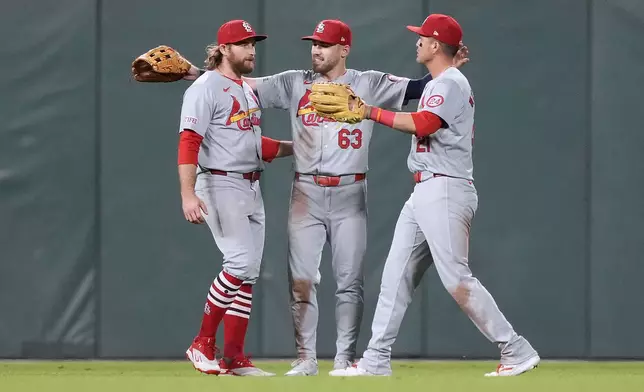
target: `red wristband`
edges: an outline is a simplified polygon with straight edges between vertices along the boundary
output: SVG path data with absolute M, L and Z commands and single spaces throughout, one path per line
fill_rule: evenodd
M 393 128 L 394 120 L 396 113 L 391 111 L 386 110 L 376 107 L 372 106 L 370 110 L 369 117 L 372 120 L 387 126 Z

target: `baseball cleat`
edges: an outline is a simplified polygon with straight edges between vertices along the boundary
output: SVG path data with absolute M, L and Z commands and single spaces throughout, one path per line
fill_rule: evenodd
M 285 376 L 318 376 L 318 365 L 317 360 L 313 358 L 303 359 L 299 358 L 291 364 L 292 369 L 285 374 Z
M 206 374 L 219 375 L 221 371 L 216 359 L 215 354 L 217 350 L 215 346 L 215 338 L 196 337 L 190 347 L 187 349 L 186 354 L 187 359 L 191 361 L 194 368 L 198 371 Z
M 347 367 L 351 367 L 353 364 L 354 363 L 348 360 L 343 360 L 335 359 L 334 362 L 333 369 L 336 370 L 346 369 Z
M 356 363 L 343 369 L 335 369 L 330 372 L 329 371 L 329 375 L 335 377 L 344 377 L 377 376 L 387 376 L 385 375 L 381 375 L 370 372 L 362 368 Z
M 239 356 L 228 362 L 224 359 L 220 360 L 219 364 L 221 371 L 220 375 L 241 376 L 253 376 L 266 377 L 275 376 L 274 373 L 267 372 L 260 369 L 256 367 L 252 362 L 249 357 L 245 356 Z
M 485 376 L 488 377 L 516 376 L 531 370 L 537 367 L 540 361 L 540 357 L 538 355 L 530 358 L 525 361 L 518 364 L 512 365 L 507 365 L 499 364 L 494 372 L 486 373 Z

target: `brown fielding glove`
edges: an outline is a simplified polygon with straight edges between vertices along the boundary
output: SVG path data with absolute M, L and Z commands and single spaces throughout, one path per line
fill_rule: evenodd
M 312 93 L 308 96 L 313 107 L 321 116 L 331 118 L 339 122 L 354 124 L 361 122 L 366 118 L 366 113 L 367 107 L 360 97 L 357 96 L 348 85 L 335 83 L 312 83 Z
M 135 80 L 141 82 L 172 82 L 180 80 L 186 75 L 192 66 L 190 62 L 181 56 L 179 53 L 169 46 L 162 45 L 152 49 L 136 58 L 132 64 L 132 74 Z

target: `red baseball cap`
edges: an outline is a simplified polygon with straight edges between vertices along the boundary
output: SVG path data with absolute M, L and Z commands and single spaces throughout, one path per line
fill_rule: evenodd
M 411 26 L 407 26 L 407 29 L 422 36 L 432 37 L 439 41 L 449 45 L 459 46 L 463 35 L 462 30 L 458 22 L 453 17 L 442 14 L 431 14 L 426 18 L 421 27 Z
M 266 39 L 267 35 L 258 35 L 247 21 L 241 20 L 232 20 L 223 24 L 218 30 L 217 41 L 218 44 L 227 44 L 236 43 L 251 38 L 255 38 L 256 41 L 260 41 Z
M 351 45 L 352 34 L 349 26 L 345 23 L 339 20 L 323 20 L 317 25 L 313 35 L 302 37 L 302 40 L 314 40 L 330 44 Z

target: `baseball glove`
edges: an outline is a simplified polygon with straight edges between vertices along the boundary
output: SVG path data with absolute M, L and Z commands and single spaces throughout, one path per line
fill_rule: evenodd
M 182 79 L 188 72 L 193 65 L 170 46 L 161 45 L 150 50 L 136 58 L 132 64 L 132 74 L 135 80 L 141 82 L 173 82 Z
M 367 107 L 361 98 L 356 95 L 348 85 L 335 83 L 314 83 L 312 86 L 312 93 L 308 96 L 313 107 L 321 116 L 331 118 L 339 122 L 354 124 L 361 122 L 366 118 L 366 113 Z

